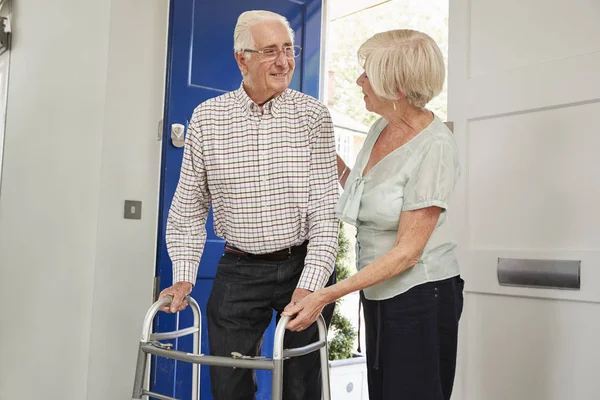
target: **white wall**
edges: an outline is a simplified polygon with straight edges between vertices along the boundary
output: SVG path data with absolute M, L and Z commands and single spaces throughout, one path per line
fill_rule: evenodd
M 0 193 L 0 304 L 0 399 L 120 399 L 129 398 L 142 316 L 150 303 L 155 252 L 160 143 L 156 139 L 156 127 L 162 111 L 168 1 L 161 0 L 123 0 L 107 1 L 32 0 L 25 2 L 16 1 L 13 10 L 13 40 L 2 186 Z M 139 221 L 122 219 L 124 199 L 143 200 L 143 219 Z
M 160 143 L 157 139 L 158 122 L 162 115 L 166 49 L 168 0 L 112 0 L 104 140 L 103 145 L 93 306 L 88 389 L 87 400 L 130 398 L 142 320 L 152 300 L 152 279 L 154 275 L 158 190 L 160 167 Z M 124 199 L 143 200 L 143 217 L 141 221 L 122 219 Z

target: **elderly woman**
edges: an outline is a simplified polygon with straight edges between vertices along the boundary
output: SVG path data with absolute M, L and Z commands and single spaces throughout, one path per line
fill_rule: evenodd
M 349 293 L 360 289 L 365 318 L 369 392 L 371 400 L 433 400 L 450 399 L 455 373 L 458 325 L 463 305 L 463 285 L 447 220 L 448 202 L 459 175 L 459 155 L 453 136 L 441 120 L 425 108 L 426 104 L 442 90 L 445 77 L 443 57 L 436 43 L 426 34 L 410 30 L 395 30 L 374 35 L 361 46 L 357 53 L 364 64 L 364 71 L 356 82 L 362 88 L 366 109 L 382 116 L 372 127 L 351 171 L 338 156 L 338 172 L 340 181 L 345 190 L 337 206 L 339 219 L 357 226 L 357 245 L 358 273 L 330 287 L 316 291 L 285 310 L 284 315 L 295 316 L 288 325 L 289 330 L 300 330 L 314 322 L 324 306 Z

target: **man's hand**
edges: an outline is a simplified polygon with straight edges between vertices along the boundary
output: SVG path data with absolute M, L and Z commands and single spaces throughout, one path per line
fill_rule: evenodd
M 293 293 L 291 299 L 290 303 L 285 307 L 283 311 L 284 315 L 288 315 L 291 316 L 289 313 L 293 306 L 295 310 L 296 305 L 307 296 L 313 293 L 309 290 L 301 288 L 296 288 Z
M 298 303 L 313 292 L 309 290 L 301 288 L 296 288 L 292 295 L 291 300 L 291 304 Z
M 313 293 L 309 290 L 301 288 L 296 288 L 293 293 L 291 299 L 290 303 L 284 308 L 283 313 L 289 312 L 290 309 L 302 300 L 307 296 Z
M 159 295 L 159 299 L 166 297 L 171 296 L 173 299 L 170 306 L 166 306 L 160 309 L 168 313 L 175 313 L 184 310 L 188 305 L 186 301 L 184 301 L 185 297 L 191 293 L 192 288 L 192 284 L 188 282 L 178 282 L 170 287 L 164 289 Z
M 304 296 L 301 300 L 294 304 L 292 301 L 284 310 L 283 315 L 293 318 L 287 323 L 287 329 L 294 331 L 301 331 L 307 328 L 314 323 L 327 303 L 323 294 L 323 290 L 319 290 Z

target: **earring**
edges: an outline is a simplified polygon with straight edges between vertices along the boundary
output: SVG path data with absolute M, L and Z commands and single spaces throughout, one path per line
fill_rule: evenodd
M 393 101 L 393 107 L 394 111 L 397 111 L 396 103 L 397 102 Z

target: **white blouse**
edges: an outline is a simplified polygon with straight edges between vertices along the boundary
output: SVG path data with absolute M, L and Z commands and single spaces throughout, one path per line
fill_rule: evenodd
M 372 300 L 384 300 L 400 294 L 419 284 L 446 279 L 460 274 L 455 252 L 455 248 L 447 222 L 448 201 L 460 174 L 458 149 L 451 132 L 436 116 L 431 124 L 408 142 L 387 155 L 362 176 L 363 171 L 368 162 L 374 144 L 387 123 L 384 119 L 380 119 L 373 125 L 359 154 L 354 167 L 347 179 L 344 192 L 339 200 L 336 211 L 339 218 L 357 227 L 357 266 L 359 270 L 391 250 L 396 240 L 401 212 L 435 206 L 442 208 L 442 213 L 418 263 L 407 271 L 364 290 L 365 298 Z

